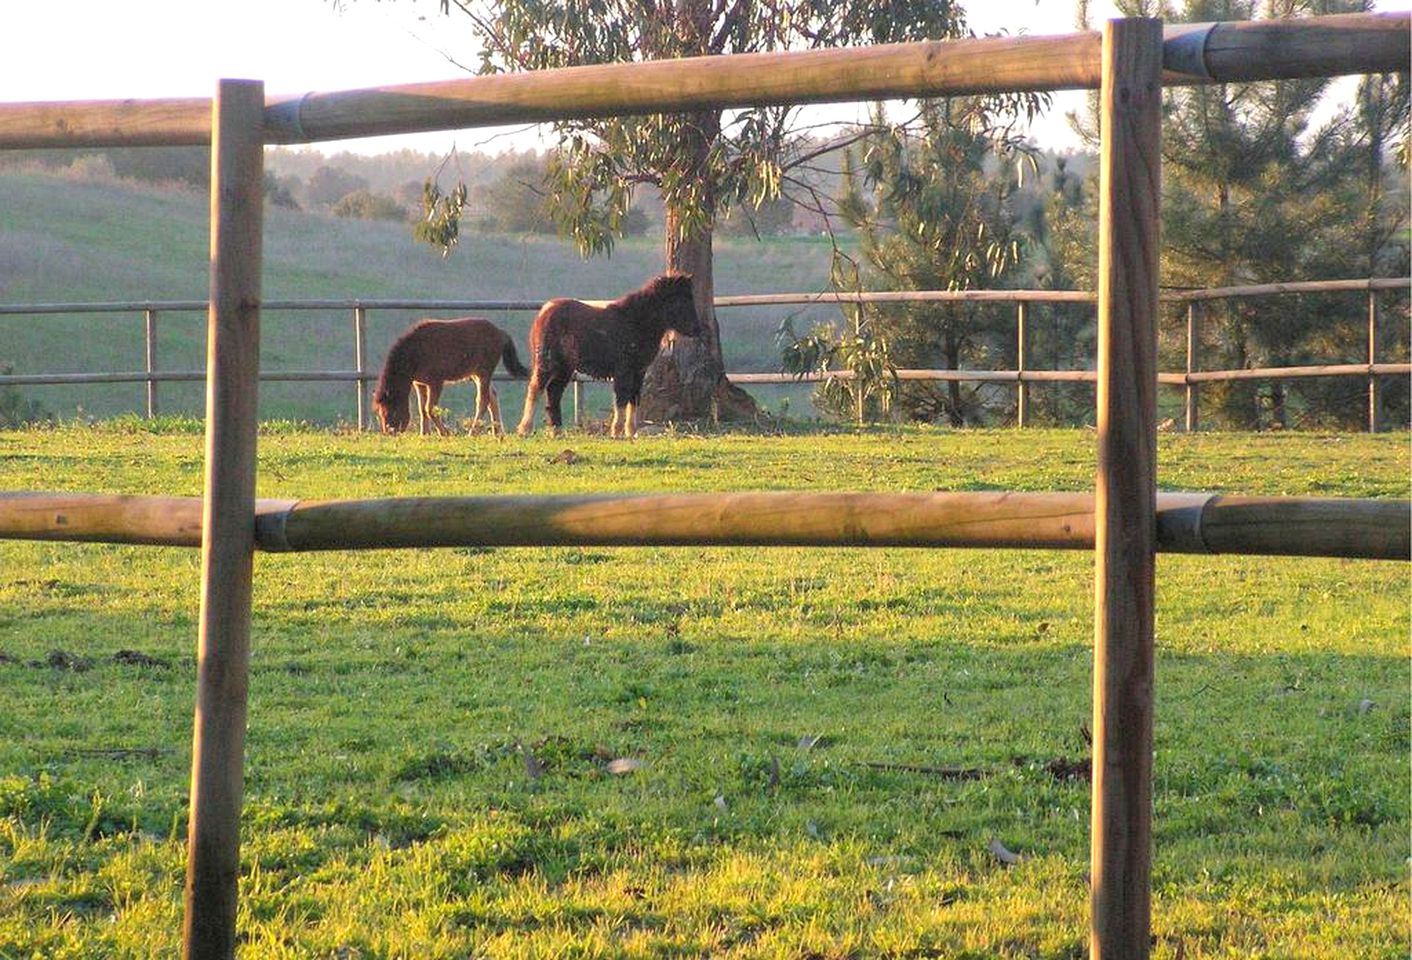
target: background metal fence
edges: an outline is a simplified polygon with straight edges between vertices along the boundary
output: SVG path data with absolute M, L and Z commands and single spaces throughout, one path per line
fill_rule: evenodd
M 1158 373 L 1158 383 L 1183 389 L 1183 427 L 1190 432 L 1199 426 L 1199 391 L 1202 384 L 1248 380 L 1270 381 L 1322 377 L 1364 378 L 1367 385 L 1367 430 L 1375 433 L 1382 425 L 1380 377 L 1412 375 L 1412 363 L 1379 361 L 1382 346 L 1380 293 L 1409 290 L 1410 278 L 1370 278 L 1294 282 L 1165 292 L 1162 301 L 1185 305 L 1185 370 Z M 1366 362 L 1215 370 L 1200 370 L 1198 345 L 1202 305 L 1216 300 L 1318 293 L 1364 294 L 1367 320 Z M 1097 366 L 1082 369 L 1035 369 L 1029 362 L 1028 342 L 1032 331 L 1031 306 L 1037 304 L 1095 304 L 1095 295 L 1082 291 L 1026 290 L 974 290 L 841 293 L 782 293 L 717 297 L 717 309 L 794 305 L 956 302 L 1013 304 L 1015 311 L 1015 370 L 960 369 L 899 369 L 899 380 L 1015 384 L 1015 424 L 1021 428 L 1031 424 L 1030 386 L 1037 383 L 1095 383 Z M 378 310 L 414 310 L 427 312 L 488 313 L 537 310 L 544 300 L 406 299 L 354 299 L 267 300 L 261 305 L 264 312 L 344 310 L 351 314 L 352 368 L 297 371 L 261 371 L 260 381 L 348 382 L 355 385 L 352 422 L 360 429 L 370 428 L 368 388 L 378 377 L 380 364 L 368 365 L 368 312 Z M 145 383 L 145 415 L 153 418 L 160 412 L 159 383 L 204 381 L 204 370 L 160 370 L 159 319 L 162 313 L 185 312 L 204 315 L 209 305 L 201 300 L 0 304 L 0 316 L 141 313 L 143 321 L 145 367 L 142 371 L 0 374 L 0 386 L 124 383 Z M 777 385 L 852 378 L 850 370 L 820 373 L 734 372 L 727 376 L 738 384 Z M 573 385 L 573 420 L 582 422 L 582 378 Z

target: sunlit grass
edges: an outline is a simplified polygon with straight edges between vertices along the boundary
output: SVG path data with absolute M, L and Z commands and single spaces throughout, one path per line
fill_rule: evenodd
M 1091 557 L 1085 552 L 562 548 L 261 555 L 257 560 L 241 912 L 247 957 L 684 956 L 699 957 L 1084 956 L 1087 940 L 1088 783 L 1061 774 L 1087 755 L 1092 630 Z M 1408 581 L 1405 563 L 1163 555 L 1158 567 L 1154 900 L 1155 957 L 1402 957 L 1408 952 Z M 193 550 L 0 542 L 0 957 L 174 956 L 179 940 L 199 562 Z M 1084 431 L 883 430 L 769 437 L 668 435 L 625 444 L 573 433 L 559 441 L 333 435 L 272 427 L 261 437 L 261 497 L 711 489 L 1088 489 L 1094 438 Z M 1163 435 L 1159 476 L 1163 488 L 1406 498 L 1408 437 Z M 0 434 L 0 488 L 199 494 L 202 437 L 185 429 L 150 433 L 129 423 Z M 995 840 L 1024 859 L 1007 868 L 987 848 Z M 637 761 L 625 775 L 608 772 L 614 758 Z

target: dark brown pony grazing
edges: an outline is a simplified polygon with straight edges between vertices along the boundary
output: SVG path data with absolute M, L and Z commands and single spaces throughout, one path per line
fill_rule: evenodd
M 445 382 L 476 381 L 476 413 L 470 432 L 475 433 L 488 408 L 494 434 L 504 435 L 496 391 L 491 382 L 492 373 L 500 360 L 511 375 L 524 378 L 530 372 L 521 365 L 510 336 L 486 319 L 471 317 L 449 320 L 423 320 L 409 327 L 391 346 L 373 400 L 384 431 L 395 434 L 407 428 L 410 420 L 408 397 L 410 388 L 416 389 L 421 434 L 427 434 L 431 425 L 442 435 L 450 432 L 435 411 Z
M 656 355 L 665 332 L 671 329 L 684 336 L 698 336 L 699 324 L 693 300 L 691 275 L 670 273 L 657 276 L 638 289 L 600 308 L 572 299 L 554 299 L 542 306 L 530 330 L 531 373 L 523 415 L 516 432 L 524 437 L 533 431 L 534 404 L 541 390 L 546 394 L 546 413 L 553 431 L 557 434 L 562 426 L 561 397 L 576 371 L 592 377 L 613 380 L 614 412 L 610 434 L 632 439 L 636 431 L 636 413 L 645 369 Z

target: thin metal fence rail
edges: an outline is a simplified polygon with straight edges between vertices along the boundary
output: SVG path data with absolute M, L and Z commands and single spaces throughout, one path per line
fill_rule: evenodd
M 1204 383 L 1362 376 L 1368 383 L 1368 430 L 1375 433 L 1381 424 L 1381 393 L 1378 377 L 1412 375 L 1412 362 L 1379 362 L 1379 292 L 1409 290 L 1412 278 L 1364 278 L 1276 283 L 1162 291 L 1162 302 L 1186 304 L 1186 371 L 1158 373 L 1158 384 L 1184 388 L 1184 427 L 1192 432 L 1199 424 L 1198 389 Z M 1199 304 L 1217 300 L 1280 295 L 1366 292 L 1368 307 L 1367 362 L 1198 371 Z M 1029 385 L 1041 383 L 1096 383 L 1097 369 L 1044 370 L 1028 367 L 1027 346 L 1031 304 L 1096 304 L 1096 295 L 1086 291 L 1026 290 L 836 291 L 719 296 L 714 301 L 718 309 L 770 306 L 924 303 L 938 302 L 1015 304 L 1017 369 L 897 369 L 898 381 L 1012 384 L 1017 387 L 1016 426 L 1023 427 L 1029 423 Z M 0 386 L 45 386 L 140 383 L 146 386 L 146 416 L 155 417 L 159 411 L 158 383 L 205 381 L 204 370 L 158 370 L 157 330 L 159 313 L 204 312 L 209 308 L 205 300 L 163 300 L 0 304 L 0 316 L 143 313 L 145 370 L 84 373 L 29 373 L 0 375 Z M 261 307 L 267 311 L 352 310 L 355 365 L 352 369 L 260 372 L 261 382 L 348 382 L 356 385 L 354 422 L 362 430 L 369 426 L 367 389 L 379 374 L 367 367 L 367 312 L 377 310 L 513 312 L 539 310 L 543 299 L 324 298 L 266 300 Z M 836 370 L 799 374 L 753 371 L 727 373 L 728 379 L 739 384 L 773 386 L 853 379 L 851 370 Z M 576 375 L 573 394 L 574 422 L 581 422 L 581 385 L 591 380 Z M 513 381 L 508 375 L 496 375 L 497 381 Z

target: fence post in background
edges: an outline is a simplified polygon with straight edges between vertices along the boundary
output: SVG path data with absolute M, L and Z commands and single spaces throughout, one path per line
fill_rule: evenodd
M 1370 367 L 1376 363 L 1379 350 L 1378 325 L 1378 308 L 1376 292 L 1370 289 L 1368 293 L 1368 362 Z M 1380 417 L 1380 390 L 1377 376 L 1370 371 L 1367 381 L 1368 401 L 1368 432 L 1374 433 L 1378 432 Z
M 582 394 L 582 383 L 576 376 L 572 382 L 572 391 L 573 421 L 575 428 L 581 428 L 582 424 L 581 414 Z
M 1018 378 L 1017 401 L 1017 426 L 1022 429 L 1027 425 L 1028 415 L 1029 386 L 1025 380 L 1027 345 L 1027 303 L 1019 300 L 1016 305 L 1017 311 L 1017 366 Z
M 235 953 L 238 880 L 240 872 L 239 841 L 247 703 L 253 562 L 262 240 L 264 87 L 260 81 L 220 80 L 212 105 L 211 266 L 208 322 L 205 492 L 202 509 L 202 577 L 183 942 L 184 960 L 230 960 Z
M 1185 385 L 1185 429 L 1187 433 L 1195 432 L 1198 427 L 1198 385 L 1190 381 L 1189 376 L 1196 368 L 1199 333 L 1198 322 L 1198 301 L 1190 300 L 1187 307 L 1186 350 L 1186 371 L 1188 379 Z
M 150 375 L 156 370 L 157 360 L 156 340 L 157 326 L 157 311 L 148 307 L 144 312 L 145 366 L 145 372 Z M 146 404 L 146 415 L 148 419 L 156 418 L 158 411 L 157 382 L 149 377 L 145 382 Z
M 355 382 L 356 392 L 356 403 L 355 414 L 357 431 L 362 431 L 368 428 L 368 419 L 366 407 L 366 383 L 363 377 L 366 371 L 366 309 L 360 305 L 354 308 L 353 318 L 355 345 L 355 369 L 360 378 Z
M 1156 532 L 1156 383 L 1160 206 L 1161 77 L 1163 26 L 1156 18 L 1127 18 L 1107 22 L 1102 40 L 1097 406 L 1098 466 L 1095 495 L 1095 627 L 1092 783 L 1090 956 L 1096 960 L 1143 960 L 1149 956 L 1151 851 L 1154 595 Z

